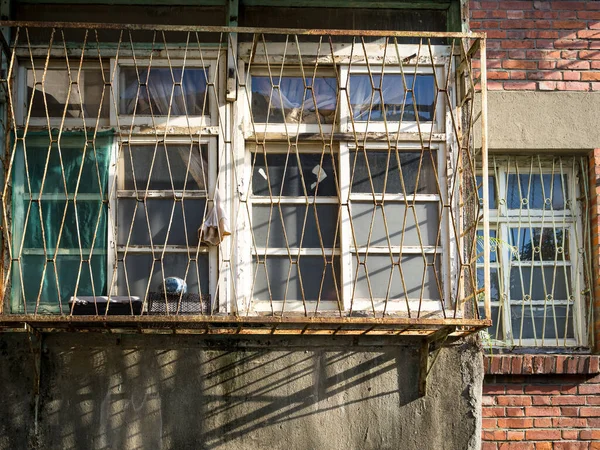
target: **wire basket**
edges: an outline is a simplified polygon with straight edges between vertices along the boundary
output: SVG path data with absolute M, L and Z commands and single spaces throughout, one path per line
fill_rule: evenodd
M 210 295 L 201 295 L 193 293 L 179 294 L 167 294 L 159 292 L 149 292 L 147 299 L 147 314 L 154 315 L 210 315 Z

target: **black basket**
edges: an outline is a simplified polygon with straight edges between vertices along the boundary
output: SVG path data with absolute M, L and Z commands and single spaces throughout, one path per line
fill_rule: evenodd
M 166 294 L 158 292 L 149 292 L 147 299 L 147 313 L 151 315 L 210 315 L 210 295 L 202 295 L 191 293 L 181 294 Z

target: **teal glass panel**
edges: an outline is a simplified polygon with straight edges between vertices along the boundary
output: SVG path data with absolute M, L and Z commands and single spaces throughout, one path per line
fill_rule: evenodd
M 97 134 L 94 139 L 81 133 L 62 133 L 59 140 L 54 134 L 51 142 L 48 133 L 29 133 L 17 144 L 12 174 L 13 258 L 19 260 L 13 262 L 11 291 L 13 312 L 42 313 L 69 313 L 68 302 L 72 295 L 105 295 L 107 275 L 107 251 L 108 175 L 112 142 L 112 133 Z

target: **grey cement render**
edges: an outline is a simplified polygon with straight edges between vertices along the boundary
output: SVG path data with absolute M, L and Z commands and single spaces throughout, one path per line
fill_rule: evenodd
M 433 368 L 425 397 L 418 396 L 419 347 L 399 340 L 323 338 L 240 339 L 181 336 L 106 335 L 89 333 L 44 335 L 41 346 L 41 380 L 37 422 L 33 370 L 35 359 L 24 334 L 0 334 L 0 343 L 3 391 L 0 408 L 0 449 L 178 449 L 258 449 L 281 450 L 310 449 L 418 449 L 479 450 L 481 426 L 482 352 L 473 342 L 462 342 L 442 350 Z
M 582 151 L 600 148 L 600 92 L 560 92 L 488 91 L 488 142 L 490 150 L 538 151 L 543 150 Z M 474 142 L 480 142 L 477 134 Z

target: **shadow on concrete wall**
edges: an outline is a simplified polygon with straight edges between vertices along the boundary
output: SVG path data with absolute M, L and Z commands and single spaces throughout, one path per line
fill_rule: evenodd
M 439 448 L 467 448 L 466 442 L 457 445 L 454 435 L 464 440 L 468 433 L 455 433 L 447 412 L 453 410 L 464 417 L 475 417 L 462 378 L 423 398 L 418 397 L 418 348 L 373 341 L 357 346 L 351 340 L 314 338 L 267 340 L 203 339 L 196 337 L 150 336 L 112 336 L 88 334 L 46 335 L 43 346 L 37 447 L 53 449 L 283 449 L 422 448 L 424 437 Z M 1 448 L 30 448 L 20 444 Z M 423 433 L 437 435 L 428 438 Z

